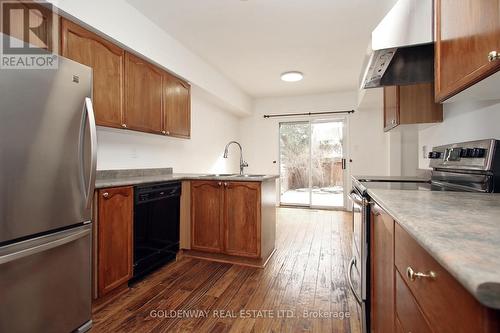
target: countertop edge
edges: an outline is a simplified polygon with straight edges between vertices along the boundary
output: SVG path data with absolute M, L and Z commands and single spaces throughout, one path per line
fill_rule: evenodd
M 471 283 L 460 275 L 454 268 L 447 264 L 446 260 L 444 260 L 426 245 L 414 231 L 405 223 L 404 219 L 399 216 L 377 195 L 376 190 L 368 189 L 367 193 L 374 202 L 375 202 L 389 215 L 423 248 L 444 268 L 481 304 L 489 308 L 496 309 L 500 309 L 500 283 L 498 282 Z
M 164 182 L 185 181 L 189 180 L 224 181 L 251 182 L 263 182 L 278 179 L 279 175 L 267 175 L 260 177 L 241 177 L 237 176 L 229 177 L 209 177 L 202 175 L 193 175 L 177 174 L 172 174 L 155 176 L 133 177 L 127 177 L 115 179 L 97 179 L 95 185 L 95 189 L 100 189 L 104 188 L 125 186 L 142 185 L 152 184 Z

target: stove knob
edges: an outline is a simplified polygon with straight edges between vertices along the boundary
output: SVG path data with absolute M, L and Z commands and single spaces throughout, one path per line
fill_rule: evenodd
M 461 157 L 464 158 L 471 158 L 475 156 L 473 156 L 474 154 L 474 149 L 470 148 L 465 148 L 467 149 L 462 149 L 461 153 Z
M 428 155 L 429 158 L 432 159 L 437 159 L 441 158 L 441 152 L 437 152 L 433 151 L 432 153 L 431 151 Z
M 486 154 L 486 149 L 482 148 L 474 148 L 472 153 L 472 157 L 477 158 L 484 158 Z

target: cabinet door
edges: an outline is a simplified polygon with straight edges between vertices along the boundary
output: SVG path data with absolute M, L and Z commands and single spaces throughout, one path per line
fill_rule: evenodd
M 198 250 L 212 252 L 222 252 L 223 248 L 222 236 L 223 196 L 222 183 L 215 181 L 191 181 L 191 219 L 192 223 L 191 230 L 191 246 L 193 250 Z
M 442 105 L 434 102 L 434 88 L 432 83 L 422 83 L 420 84 L 409 85 L 403 86 L 399 86 L 399 124 L 406 124 L 434 123 L 443 121 L 443 116 Z
M 120 48 L 98 36 L 67 20 L 63 19 L 61 27 L 62 43 L 62 55 L 73 60 L 93 68 L 93 91 L 92 95 L 97 125 L 112 127 L 122 127 L 123 121 L 123 108 L 124 60 L 124 51 Z
M 190 86 L 185 82 L 167 73 L 163 76 L 163 102 L 164 124 L 165 135 L 174 136 L 184 138 L 190 138 L 190 133 L 191 121 L 190 116 L 191 112 L 190 107 Z
M 241 256 L 258 258 L 260 255 L 260 232 L 261 224 L 260 218 L 261 216 L 260 183 L 252 182 L 224 182 L 225 189 L 224 218 L 224 249 L 226 254 Z
M 7 12 L 2 19 L 2 24 L 0 28 L 1 32 L 37 47 L 52 52 L 57 53 L 58 43 L 58 23 L 57 16 L 48 8 L 38 3 L 26 1 L 20 1 L 17 3 L 14 1 L 0 0 L 1 10 Z M 27 14 L 29 20 L 25 20 Z
M 435 57 L 436 101 L 442 101 L 448 98 L 498 70 L 500 61 L 489 62 L 488 56 L 491 51 L 500 51 L 500 19 L 499 0 L 436 0 L 436 49 Z
M 388 86 L 383 88 L 384 90 L 384 131 L 387 131 L 393 128 L 399 124 L 399 90 L 398 86 Z
M 376 205 L 372 205 L 372 211 L 371 228 L 372 232 L 371 253 L 371 283 L 372 288 L 371 293 L 371 318 L 372 332 L 377 333 L 389 333 L 394 332 L 395 326 L 395 321 L 394 314 L 395 310 L 394 299 L 394 291 L 395 287 L 394 278 L 395 271 L 394 260 L 394 221 Z
M 140 58 L 126 52 L 125 69 L 125 102 L 124 127 L 135 130 L 153 133 L 162 133 L 162 80 L 163 72 L 151 64 Z
M 132 277 L 133 253 L 133 187 L 122 187 L 118 188 L 104 189 L 98 191 L 98 221 L 97 225 L 98 231 L 98 293 L 99 297 L 106 294 L 115 288 L 125 283 Z

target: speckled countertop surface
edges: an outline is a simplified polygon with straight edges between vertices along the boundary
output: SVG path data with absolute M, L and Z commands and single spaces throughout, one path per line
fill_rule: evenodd
M 265 175 L 257 177 L 233 176 L 228 177 L 209 174 L 200 174 L 166 173 L 158 173 L 160 174 L 128 175 L 110 175 L 108 176 L 104 175 L 96 179 L 96 189 L 103 188 L 143 184 L 185 180 L 210 180 L 233 181 L 251 181 L 260 182 L 278 178 L 280 176 L 274 175 Z
M 500 309 L 500 195 L 456 192 L 442 192 L 399 190 L 368 189 L 368 194 L 375 201 L 391 216 L 424 248 L 472 294 L 484 305 L 493 308 Z

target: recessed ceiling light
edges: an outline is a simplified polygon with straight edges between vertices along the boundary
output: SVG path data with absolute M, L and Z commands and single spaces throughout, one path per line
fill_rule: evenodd
M 281 80 L 287 82 L 295 82 L 300 81 L 302 80 L 304 76 L 303 73 L 302 73 L 298 71 L 290 71 L 282 74 L 281 75 Z

